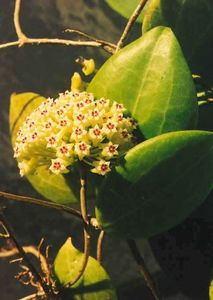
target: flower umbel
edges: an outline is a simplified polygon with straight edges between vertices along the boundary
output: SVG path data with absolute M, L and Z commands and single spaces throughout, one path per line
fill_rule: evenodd
M 61 93 L 58 98 L 54 99 L 49 98 L 29 115 L 17 133 L 16 142 L 14 149 L 14 157 L 17 158 L 21 176 L 34 173 L 39 166 L 44 166 L 49 169 L 51 173 L 62 174 L 71 171 L 73 166 L 76 162 L 81 161 L 91 166 L 91 172 L 104 175 L 110 171 L 113 164 L 120 157 L 130 148 L 134 145 L 134 139 L 133 132 L 135 128 L 135 123 L 133 119 L 125 116 L 125 109 L 123 105 L 103 98 L 95 100 L 93 94 L 85 92 L 67 92 Z

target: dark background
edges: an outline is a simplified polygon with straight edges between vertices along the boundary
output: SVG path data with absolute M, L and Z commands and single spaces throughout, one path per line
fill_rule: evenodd
M 69 88 L 71 75 L 80 69 L 73 61 L 81 55 L 87 58 L 94 57 L 99 67 L 109 55 L 102 50 L 95 48 L 71 47 L 56 45 L 43 45 L 37 46 L 26 45 L 20 48 L 15 47 L 0 49 L 0 190 L 22 195 L 27 195 L 39 197 L 26 180 L 20 178 L 12 152 L 8 129 L 8 118 L 9 100 L 11 93 L 15 93 L 30 91 L 54 97 L 60 92 Z M 208 300 L 208 283 L 213 250 L 212 243 L 212 225 L 211 218 L 207 221 L 195 215 L 176 228 L 164 234 L 154 238 L 149 242 L 145 240 L 138 240 L 139 247 L 164 299 L 171 300 Z M 91 35 L 116 43 L 127 21 L 116 14 L 101 0 L 26 0 L 22 2 L 21 13 L 21 22 L 24 32 L 31 37 L 72 37 L 68 34 L 61 33 L 64 29 L 69 28 L 79 29 Z M 51 245 L 51 257 L 53 258 L 58 249 L 70 234 L 76 246 L 81 247 L 82 237 L 81 226 L 77 220 L 66 214 L 27 204 L 15 203 L 11 201 L 1 200 L 0 204 L 6 207 L 5 214 L 15 230 L 17 237 L 22 245 L 38 244 L 41 238 L 45 237 L 45 243 Z M 104 245 L 104 265 L 118 290 L 120 300 L 130 299 L 134 300 L 141 299 L 148 300 L 152 298 L 142 279 L 126 245 L 125 241 L 107 236 Z M 18 269 L 17 264 L 9 264 L 7 259 L 0 260 L 0 300 L 16 300 L 29 294 L 33 290 L 20 284 L 14 277 Z M 17 40 L 13 25 L 13 18 L 14 0 L 0 0 L 0 43 Z M 131 38 L 135 38 L 140 35 L 140 25 L 135 25 Z M 93 255 L 95 248 L 95 243 L 93 247 Z M 4 242 L 0 240 L 0 246 Z

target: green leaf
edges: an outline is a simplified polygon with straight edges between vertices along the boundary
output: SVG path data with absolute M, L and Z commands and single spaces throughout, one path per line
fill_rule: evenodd
M 93 300 L 100 299 L 115 300 L 117 299 L 115 290 L 113 288 L 110 279 L 108 275 L 102 266 L 93 258 L 89 257 L 88 263 L 84 273 L 78 282 L 75 283 L 71 288 L 66 291 L 66 295 L 70 295 L 70 299 L 75 300 Z M 54 272 L 57 279 L 61 286 L 63 287 L 69 284 L 77 275 L 81 267 L 84 256 L 84 254 L 75 248 L 72 243 L 71 238 L 68 238 L 64 245 L 60 249 L 55 259 L 54 264 Z
M 111 8 L 124 17 L 128 19 L 131 15 L 139 3 L 139 1 L 137 0 L 106 0 L 107 3 Z M 140 15 L 137 20 L 137 22 L 142 22 L 144 12 L 150 1 L 151 0 L 149 0 L 143 9 L 142 13 Z
M 195 210 L 191 217 L 193 219 L 199 219 L 207 223 L 210 222 L 212 222 L 213 214 L 213 189 L 205 200 L 204 202 L 199 208 Z
M 189 215 L 192 211 L 203 202 L 212 188 L 213 170 L 213 133 L 205 131 L 180 131 L 165 134 L 148 140 L 136 146 L 129 151 L 124 158 L 124 163 L 116 169 L 117 173 L 109 175 L 102 187 L 96 205 L 96 216 L 98 221 L 105 231 L 124 237 L 149 237 L 166 230 L 176 225 Z
M 213 80 L 213 58 L 212 54 L 213 40 L 213 0 L 207 0 L 153 0 L 146 11 L 143 19 L 142 32 L 144 33 L 153 28 L 161 25 L 171 27 L 178 39 L 183 50 L 185 56 L 193 72 L 201 74 L 212 80 Z
M 195 89 L 190 72 L 183 56 L 179 45 L 172 31 L 168 28 L 163 27 L 159 27 L 150 31 L 142 37 L 127 46 L 114 55 L 103 65 L 89 85 L 88 90 L 94 93 L 96 97 L 107 97 L 113 100 L 123 103 L 132 115 L 138 122 L 140 128 L 144 136 L 148 138 L 167 132 L 186 129 L 190 129 L 195 126 L 197 118 L 197 106 Z
M 36 173 L 27 176 L 28 181 L 30 182 L 37 192 L 38 192 L 46 198 L 54 202 L 64 204 L 68 204 L 73 203 L 78 201 L 77 198 L 79 190 L 78 185 L 79 177 L 79 173 L 71 173 L 63 175 L 57 175 L 49 172 L 45 167 L 41 166 L 42 167 L 37 168 Z M 76 184 L 76 189 L 75 187 Z
M 12 141 L 13 145 L 16 138 L 17 132 L 22 124 L 23 122 L 30 113 L 35 109 L 44 101 L 45 101 L 45 98 L 39 95 L 34 93 L 28 92 L 29 93 L 12 94 L 11 97 L 10 101 L 9 122 Z
M 66 204 L 76 202 L 76 197 L 67 180 L 65 180 L 69 178 L 71 180 L 69 182 L 75 181 L 76 186 L 76 179 L 74 175 L 70 177 L 66 177 L 60 174 L 58 175 L 52 174 L 47 170 L 43 167 L 39 167 L 36 173 L 32 175 L 27 176 L 27 178 L 34 188 L 41 194 L 48 199 L 52 201 Z M 15 141 L 17 132 L 19 128 L 28 115 L 42 103 L 46 99 L 38 94 L 32 93 L 22 93 L 20 94 L 13 94 L 11 97 L 9 118 L 11 137 L 13 146 Z

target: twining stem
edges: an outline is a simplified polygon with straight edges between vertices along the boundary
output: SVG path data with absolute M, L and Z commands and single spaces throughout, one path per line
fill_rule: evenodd
M 153 296 L 155 300 L 161 300 L 161 299 L 157 290 L 154 282 L 145 264 L 144 260 L 139 251 L 137 247 L 137 245 L 135 241 L 131 239 L 130 238 L 127 242 L 133 257 L 138 265 L 139 267 L 139 269 L 143 276 L 145 281 Z
M 16 0 L 15 2 L 14 17 L 13 19 L 16 32 L 18 38 L 20 42 L 20 46 L 25 43 L 23 42 L 28 39 L 27 38 L 26 36 L 22 31 L 19 18 L 20 14 L 20 10 L 21 0 Z
M 101 230 L 101 231 L 98 238 L 97 245 L 97 260 L 101 265 L 102 259 L 102 250 L 103 242 L 105 235 L 105 234 L 104 230 Z
M 69 46 L 82 46 L 97 47 L 102 48 L 107 52 L 111 54 L 115 53 L 116 45 L 113 44 L 105 41 L 89 37 L 88 35 L 81 33 L 82 36 L 87 37 L 88 40 L 84 41 L 64 39 L 52 38 L 31 38 L 27 36 L 26 35 L 22 30 L 20 23 L 20 14 L 21 0 L 16 0 L 15 3 L 14 16 L 13 20 L 15 29 L 18 39 L 17 41 L 8 42 L 3 44 L 0 44 L 0 49 L 6 48 L 9 47 L 17 46 L 21 47 L 25 44 L 59 44 Z
M 22 196 L 4 192 L 2 191 L 0 191 L 0 197 L 2 197 L 8 200 L 11 200 L 19 202 L 28 203 L 38 205 L 40 206 L 58 210 L 61 211 L 71 214 L 78 218 L 82 220 L 81 212 L 68 206 L 60 204 L 50 202 L 43 200 L 38 199 L 26 196 Z
M 0 214 L 0 221 L 3 225 L 4 228 L 6 228 L 6 230 L 9 236 L 8 238 L 12 241 L 14 245 L 17 249 L 20 255 L 21 256 L 28 267 L 29 269 L 32 273 L 35 279 L 43 290 L 46 296 L 51 294 L 51 292 L 48 287 L 45 283 L 40 275 L 35 268 L 31 262 L 28 258 L 24 250 L 20 245 L 15 236 L 14 232 L 12 228 L 6 219 L 1 209 Z
M 114 53 L 114 48 L 112 49 L 109 48 L 111 47 L 103 46 L 100 42 L 90 41 L 91 40 L 85 41 L 76 41 L 67 39 L 51 38 L 32 38 L 26 37 L 26 39 L 24 40 L 15 41 L 2 44 L 0 44 L 0 49 L 15 46 L 22 46 L 25 44 L 38 44 L 36 45 L 45 44 L 55 44 L 69 46 L 76 46 L 95 47 L 102 48 L 107 52 L 111 54 Z
M 18 300 L 33 300 L 40 299 L 38 297 L 46 296 L 45 295 L 45 294 L 41 292 L 37 293 L 32 294 Z
M 145 5 L 148 0 L 140 0 L 139 4 L 138 5 L 130 17 L 122 34 L 117 44 L 116 52 L 121 48 L 124 42 L 127 37 L 127 36 L 131 30 L 138 17 Z
M 66 29 L 65 32 L 77 34 L 80 36 L 87 38 L 88 40 L 96 42 L 101 44 L 103 48 L 103 49 L 112 54 L 114 53 L 116 49 L 116 45 L 112 43 L 105 41 L 101 39 L 98 39 L 79 30 L 71 29 Z
M 50 276 L 50 274 L 46 259 L 45 258 L 35 246 L 23 246 L 22 248 L 25 253 L 29 253 L 33 255 L 38 259 L 40 260 L 41 265 L 42 269 L 46 275 Z M 14 256 L 20 253 L 17 247 L 10 250 L 4 250 L 0 252 L 0 258 L 4 258 Z
M 82 217 L 84 221 L 84 254 L 82 266 L 77 275 L 68 285 L 69 287 L 73 285 L 80 279 L 84 272 L 86 268 L 88 262 L 90 251 L 90 242 L 91 238 L 89 230 L 89 217 L 87 213 L 87 207 L 86 182 L 87 184 L 86 176 L 86 172 L 83 164 L 81 164 L 80 167 L 80 204 Z
M 86 190 L 86 182 L 87 184 L 86 176 L 86 172 L 83 165 L 80 165 L 80 200 L 81 214 L 84 221 L 88 226 L 89 222 L 89 219 L 87 213 L 87 207 Z

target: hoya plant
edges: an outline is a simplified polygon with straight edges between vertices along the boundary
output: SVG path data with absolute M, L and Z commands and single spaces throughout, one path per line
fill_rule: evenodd
M 106 0 L 105 6 L 127 19 L 127 24 L 117 44 L 97 39 L 75 30 L 69 30 L 80 35 L 78 40 L 50 39 L 28 37 L 21 29 L 19 17 L 21 0 L 16 0 L 14 14 L 14 26 L 19 40 L 0 45 L 0 48 L 47 43 L 102 48 L 109 54 L 102 66 L 96 67 L 96 58 L 79 58 L 75 61 L 82 66 L 82 70 L 71 75 L 71 84 L 52 98 L 29 92 L 12 94 L 10 103 L 9 122 L 13 152 L 21 176 L 27 179 L 38 193 L 47 200 L 42 200 L 1 192 L 0 195 L 8 199 L 27 202 L 62 210 L 81 220 L 83 235 L 83 253 L 74 246 L 70 235 L 58 251 L 51 266 L 37 248 L 37 254 L 42 272 L 37 272 L 26 254 L 33 251 L 21 247 L 15 237 L 2 211 L 1 223 L 5 233 L 2 237 L 12 240 L 27 269 L 26 274 L 38 291 L 25 299 L 91 299 L 110 300 L 118 299 L 114 285 L 102 263 L 102 242 L 105 234 L 127 240 L 132 253 L 142 272 L 154 299 L 162 299 L 139 253 L 134 239 L 141 238 L 148 239 L 158 234 L 163 233 L 181 223 L 195 211 L 208 197 L 212 189 L 213 166 L 212 99 L 213 90 L 212 57 L 209 45 L 213 45 L 213 3 L 209 0 L 167 0 L 128 0 L 122 1 Z M 132 28 L 136 21 L 141 25 L 141 35 L 131 42 L 127 42 L 127 35 L 131 36 Z M 93 231 L 99 231 L 97 243 L 97 257 L 91 257 L 91 239 L 93 242 Z M 209 278 L 209 297 L 213 300 L 211 278 Z M 88 212 L 88 206 L 92 207 L 92 214 Z

